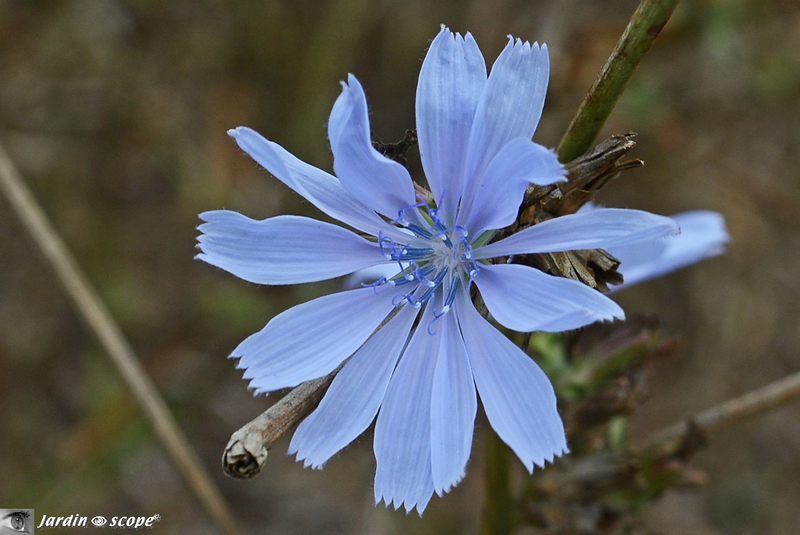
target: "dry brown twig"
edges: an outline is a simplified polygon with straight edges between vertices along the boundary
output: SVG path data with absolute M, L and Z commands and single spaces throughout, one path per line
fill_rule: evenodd
M 335 370 L 326 376 L 303 383 L 294 389 L 259 416 L 241 428 L 232 435 L 223 453 L 222 464 L 224 472 L 231 477 L 248 479 L 259 474 L 267 458 L 268 450 L 272 444 L 315 408 L 326 392 L 336 375 L 344 365 L 344 362 Z
M 339 372 L 349 359 L 347 359 L 328 375 L 302 383 L 293 389 L 263 413 L 236 431 L 231 437 L 223 452 L 222 461 L 223 471 L 228 475 L 235 478 L 249 479 L 259 474 L 268 456 L 268 451 L 275 442 L 307 415 L 314 410 Z M 394 316 L 394 312 L 381 322 L 375 332 L 384 327 Z
M 181 474 L 220 532 L 230 535 L 243 534 L 221 493 L 202 466 L 194 451 L 152 382 L 146 374 L 130 345 L 82 271 L 66 245 L 49 222 L 46 215 L 17 171 L 11 159 L 0 144 L 0 186 L 15 212 L 57 274 L 58 278 L 87 326 L 97 337 L 133 393 L 136 400 Z
M 800 372 L 796 372 L 763 387 L 726 401 L 721 404 L 701 412 L 683 421 L 676 423 L 651 434 L 645 442 L 646 447 L 684 439 L 690 432 L 696 431 L 707 433 L 739 421 L 748 417 L 763 413 L 791 402 L 800 399 Z

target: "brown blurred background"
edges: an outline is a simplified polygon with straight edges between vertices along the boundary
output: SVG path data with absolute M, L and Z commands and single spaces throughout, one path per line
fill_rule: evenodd
M 336 282 L 285 288 L 257 287 L 193 259 L 198 212 L 226 207 L 259 218 L 285 213 L 316 215 L 313 208 L 256 166 L 224 133 L 230 126 L 250 125 L 309 163 L 331 170 L 325 123 L 342 78 L 352 71 L 366 88 L 374 133 L 385 142 L 396 141 L 414 124 L 414 94 L 421 58 L 442 23 L 475 35 L 490 66 L 510 35 L 548 43 L 553 66 L 548 98 L 536 141 L 554 147 L 637 5 L 636 0 L 466 0 L 462 1 L 274 0 L 0 0 L 0 139 L 129 338 L 203 460 L 249 533 L 475 533 L 481 502 L 481 428 L 465 481 L 444 499 L 434 498 L 424 518 L 373 506 L 371 431 L 318 471 L 305 470 L 286 455 L 287 436 L 273 450 L 265 471 L 254 481 L 234 481 L 222 475 L 218 460 L 230 434 L 278 397 L 252 398 L 227 353 L 282 309 L 335 288 Z M 639 144 L 632 154 L 647 164 L 607 188 L 600 200 L 608 206 L 643 208 L 666 215 L 699 207 L 724 213 L 733 239 L 727 255 L 615 295 L 629 314 L 657 314 L 667 334 L 684 338 L 684 352 L 653 370 L 650 399 L 635 421 L 638 436 L 800 369 L 800 4 L 791 0 L 684 0 L 636 75 L 608 123 L 603 135 L 637 131 Z M 100 348 L 71 307 L 53 273 L 11 212 L 7 199 L 0 199 L 0 507 L 34 507 L 39 515 L 162 515 L 157 533 L 215 533 Z M 711 475 L 704 490 L 673 491 L 646 511 L 642 521 L 655 532 L 669 534 L 777 534 L 800 532 L 800 402 L 718 433 L 695 461 Z M 420 176 L 416 150 L 409 165 Z

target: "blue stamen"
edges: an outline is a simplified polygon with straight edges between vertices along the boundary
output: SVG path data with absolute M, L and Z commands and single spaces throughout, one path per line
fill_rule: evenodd
M 437 315 L 435 314 L 433 319 L 432 319 L 428 325 L 427 330 L 428 334 L 430 335 L 434 335 L 436 331 L 431 331 L 434 324 L 438 319 L 444 315 L 445 314 L 441 314 Z
M 378 241 L 382 255 L 397 263 L 400 272 L 389 280 L 383 278 L 367 286 L 377 288 L 383 285 L 399 286 L 409 284 L 409 293 L 394 296 L 392 303 L 397 307 L 409 304 L 417 308 L 427 305 L 433 306 L 433 319 L 428 326 L 428 333 L 434 334 L 434 323 L 451 310 L 461 284 L 471 285 L 481 268 L 475 259 L 467 228 L 462 225 L 447 225 L 438 207 L 427 204 L 424 198 L 419 197 L 419 202 L 398 211 L 398 217 L 391 222 L 413 233 L 414 239 L 427 241 L 431 246 L 410 239 L 411 243 L 397 242 L 380 231 L 378 235 Z M 406 220 L 407 210 L 419 209 L 418 218 L 413 223 Z M 442 307 L 437 314 L 435 301 L 440 300 Z M 444 285 L 444 292 L 439 292 Z
M 426 206 L 426 202 L 422 200 L 422 202 L 408 206 L 403 208 L 398 211 L 398 217 L 390 222 L 393 224 L 399 225 L 403 227 L 408 227 L 409 225 L 405 220 L 404 215 L 406 211 L 412 209 L 417 208 L 421 208 Z
M 457 247 L 453 249 L 453 252 L 452 256 L 453 260 L 459 259 L 459 255 L 463 260 L 468 260 L 472 253 L 469 250 L 469 246 L 466 242 L 466 238 L 462 238 L 457 242 Z M 463 247 L 463 253 L 459 251 L 462 250 L 459 246 Z
M 446 314 L 450 309 L 451 306 L 455 299 L 457 290 L 460 282 L 460 278 L 455 278 L 450 286 L 447 297 L 446 297 L 444 306 L 442 309 L 442 314 Z
M 453 249 L 453 244 L 450 239 L 449 234 L 451 230 L 446 227 L 438 218 L 434 220 L 435 226 L 438 231 L 433 237 L 441 237 L 443 241 L 449 248 Z
M 434 320 L 430 323 L 432 323 L 447 314 L 450 310 L 456 296 L 457 290 L 461 279 L 455 278 L 450 286 L 447 297 L 445 298 L 445 302 L 439 314 L 434 314 Z
M 479 263 L 474 261 L 470 261 L 469 266 L 468 277 L 469 275 L 468 287 L 474 282 L 474 278 L 478 275 L 481 270 Z
M 414 282 L 415 279 L 412 277 L 411 279 L 407 279 L 403 276 L 398 279 L 394 279 L 394 278 L 387 282 L 393 286 L 401 286 L 409 283 Z
M 418 299 L 420 303 L 425 303 L 432 297 L 434 293 L 441 285 L 444 278 L 448 271 L 447 269 L 442 269 L 436 276 L 433 281 L 433 286 L 429 285 L 428 289 Z
M 381 229 L 378 234 L 378 243 L 380 251 L 383 256 L 388 259 L 392 259 L 392 255 L 385 252 L 384 247 L 384 243 L 388 242 L 391 246 L 393 252 L 395 248 L 395 242 L 390 238 L 385 238 Z
M 415 279 L 414 278 L 412 274 L 406 272 L 407 267 L 403 265 L 401 260 L 399 259 L 396 260 L 400 270 L 400 273 L 405 281 L 407 282 L 411 282 Z
M 392 297 L 392 303 L 394 307 L 399 307 L 403 304 L 403 300 L 408 302 L 411 303 L 412 296 L 409 294 L 400 294 Z
M 421 267 L 415 263 L 412 263 L 415 267 L 412 272 L 416 280 L 429 286 L 435 285 L 435 283 L 427 278 L 428 275 L 435 271 L 435 267 L 429 264 Z
M 394 253 L 396 259 L 406 261 L 418 260 L 430 257 L 435 251 L 431 248 L 425 248 L 403 247 L 398 254 Z
M 409 223 L 404 227 L 410 230 L 418 237 L 426 239 L 431 239 L 434 235 L 432 233 L 415 224 Z
M 361 287 L 372 287 L 376 295 L 378 295 L 377 289 L 381 284 L 387 283 L 393 286 L 394 284 L 386 279 L 386 277 L 380 277 L 379 279 L 371 283 L 361 283 Z
M 433 221 L 435 227 L 440 228 L 446 228 L 445 224 L 439 217 L 439 208 L 432 208 L 428 207 L 428 213 Z

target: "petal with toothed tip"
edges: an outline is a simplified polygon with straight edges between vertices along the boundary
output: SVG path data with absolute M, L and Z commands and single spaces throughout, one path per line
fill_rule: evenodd
M 405 344 L 418 311 L 415 307 L 405 306 L 384 327 L 379 330 L 358 350 L 337 375 L 318 407 L 298 427 L 292 439 L 289 449 L 289 454 L 297 453 L 297 461 L 303 460 L 305 465 L 320 468 L 331 457 L 358 437 L 370 424 L 377 414 L 396 363 Z
M 477 409 L 477 396 L 465 347 L 454 312 L 451 312 L 440 318 L 438 328 L 443 330 L 441 344 L 433 379 L 431 414 L 431 462 L 434 490 L 440 496 L 459 483 L 465 474 L 466 466 L 471 451 L 475 417 Z
M 475 250 L 475 256 L 478 260 L 512 255 L 600 248 L 609 249 L 614 247 L 646 242 L 680 233 L 679 227 L 672 219 L 642 211 L 625 209 L 598 209 L 586 212 L 580 212 L 551 219 L 527 228 L 508 237 Z
M 408 513 L 415 507 L 421 516 L 434 491 L 431 468 L 431 400 L 433 379 L 440 346 L 442 329 L 429 333 L 427 327 L 433 320 L 433 307 L 426 306 L 420 321 L 392 377 L 376 422 L 374 442 L 374 450 L 377 462 L 374 489 L 376 504 L 382 500 L 398 509 L 402 504 Z
M 469 139 L 462 202 L 473 198 L 485 170 L 493 158 L 508 142 L 517 137 L 532 138 L 542 113 L 549 77 L 549 58 L 547 47 L 509 38 L 509 42 L 493 65 L 477 108 Z
M 378 289 L 365 288 L 330 294 L 296 306 L 274 317 L 263 329 L 244 340 L 232 353 L 231 357 L 241 357 L 237 367 L 245 369 L 244 378 L 251 379 L 250 386 L 258 393 L 268 392 L 297 385 L 305 381 L 326 375 L 356 351 L 394 308 L 393 299 L 402 293 L 402 289 L 384 286 Z
M 460 291 L 457 302 L 457 314 L 474 379 L 489 422 L 500 437 L 517 455 L 530 473 L 535 465 L 540 466 L 567 452 L 566 438 L 563 424 L 557 410 L 555 393 L 550 381 L 541 369 L 518 347 L 480 316 L 465 291 Z
M 550 275 L 531 267 L 515 264 L 483 265 L 480 272 L 474 279 L 491 314 L 501 325 L 520 332 L 543 331 L 556 332 L 575 329 L 596 321 L 619 319 L 624 319 L 624 312 L 616 303 L 599 292 L 577 281 Z
M 419 76 L 416 95 L 416 118 L 420 155 L 428 183 L 442 213 L 441 218 L 449 225 L 454 222 L 460 194 L 463 189 L 464 166 L 467 156 L 467 146 L 474 116 L 487 79 L 485 61 L 472 35 L 468 33 L 463 37 L 442 26 L 441 31 L 433 41 L 425 57 Z
M 208 211 L 199 216 L 206 222 L 197 227 L 202 233 L 198 238 L 200 253 L 196 257 L 252 283 L 277 285 L 303 283 L 324 280 L 344 275 L 386 262 L 378 246 L 341 227 L 312 219 L 298 216 L 279 216 L 260 221 L 254 220 L 233 211 Z
M 691 211 L 671 216 L 681 228 L 681 234 L 652 242 L 611 248 L 608 252 L 621 261 L 618 271 L 624 276 L 624 284 L 610 288 L 615 291 L 649 279 L 654 278 L 695 263 L 703 259 L 722 254 L 730 238 L 725 226 L 725 221 L 721 214 L 709 211 Z
M 227 132 L 246 153 L 283 183 L 302 196 L 323 212 L 336 219 L 366 233 L 377 235 L 380 230 L 391 233 L 397 232 L 396 228 L 386 223 L 375 213 L 357 200 L 345 189 L 337 178 L 298 159 L 279 145 L 266 139 L 252 129 L 245 127 L 238 127 Z
M 348 82 L 342 84 L 343 89 L 333 108 L 329 123 L 329 134 L 334 160 L 334 171 L 342 184 L 352 196 L 365 205 L 391 219 L 396 219 L 400 211 L 414 204 L 416 200 L 413 183 L 407 170 L 402 165 L 383 156 L 373 148 L 370 138 L 370 131 L 366 99 L 363 89 L 358 81 L 353 75 L 348 75 Z

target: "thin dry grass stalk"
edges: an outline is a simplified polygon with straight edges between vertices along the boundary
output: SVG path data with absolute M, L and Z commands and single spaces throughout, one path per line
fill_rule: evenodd
M 56 273 L 59 280 L 82 318 L 106 351 L 136 399 L 177 468 L 220 532 L 230 535 L 243 534 L 222 495 L 200 463 L 193 449 L 184 435 L 155 386 L 145 372 L 131 347 L 62 239 L 55 230 L 41 207 L 17 171 L 12 161 L 0 143 L 0 188 L 10 202 L 14 211 Z

